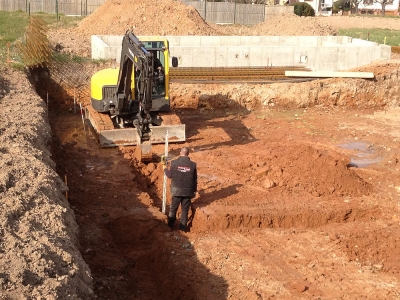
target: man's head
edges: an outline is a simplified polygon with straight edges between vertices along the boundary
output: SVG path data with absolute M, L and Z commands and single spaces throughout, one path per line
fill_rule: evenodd
M 181 156 L 188 156 L 189 154 L 189 148 L 187 147 L 182 147 L 180 153 Z

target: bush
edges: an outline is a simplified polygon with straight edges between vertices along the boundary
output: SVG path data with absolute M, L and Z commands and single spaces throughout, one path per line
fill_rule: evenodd
M 350 5 L 350 1 L 346 0 L 340 0 L 333 2 L 333 7 L 338 10 L 346 11 L 350 11 L 351 9 Z M 380 1 L 382 0 L 378 0 Z
M 294 5 L 294 13 L 299 16 L 315 16 L 315 11 L 312 6 L 305 2 L 296 2 Z

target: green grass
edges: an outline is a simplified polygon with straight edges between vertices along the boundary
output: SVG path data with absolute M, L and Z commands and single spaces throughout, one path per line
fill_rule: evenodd
M 15 43 L 18 39 L 22 38 L 29 23 L 29 14 L 22 11 L 16 11 L 10 12 L 4 11 L 0 11 L 0 64 L 6 63 L 7 59 L 7 52 L 9 51 L 10 58 L 19 61 L 20 59 L 18 51 Z M 44 13 L 32 13 L 31 16 L 39 17 L 43 19 L 50 29 L 65 28 L 76 26 L 83 17 L 74 17 L 59 15 L 57 21 L 57 15 Z
M 18 11 L 10 12 L 0 11 L 0 46 L 6 46 L 7 42 L 13 42 L 20 37 L 21 37 L 25 29 L 28 24 L 28 18 L 26 13 Z
M 360 29 L 355 28 L 351 29 L 339 29 L 339 35 L 344 36 L 349 36 L 355 38 L 372 41 L 381 44 L 385 44 L 391 46 L 400 46 L 400 30 L 380 29 Z

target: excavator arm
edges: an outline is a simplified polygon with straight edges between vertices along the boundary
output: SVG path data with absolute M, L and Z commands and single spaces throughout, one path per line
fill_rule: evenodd
M 150 112 L 152 105 L 152 86 L 154 74 L 153 54 L 146 49 L 144 45 L 133 33 L 128 31 L 123 38 L 120 65 L 116 94 L 117 102 L 115 114 L 122 116 L 126 111 L 130 111 L 129 106 L 132 100 L 132 89 L 131 85 L 132 81 L 132 74 L 135 74 L 135 86 L 139 103 L 139 111 L 133 125 L 137 128 L 140 137 L 144 140 L 148 140 L 148 135 L 150 131 L 149 126 L 152 122 Z

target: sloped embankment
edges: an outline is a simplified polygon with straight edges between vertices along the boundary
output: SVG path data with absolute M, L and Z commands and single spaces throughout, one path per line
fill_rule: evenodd
M 63 193 L 66 187 L 55 171 L 55 164 L 52 160 L 48 145 L 51 138 L 51 132 L 46 113 L 46 104 L 36 93 L 24 73 L 18 71 L 2 69 L 0 80 L 0 237 L 0 297 L 6 299 L 88 299 L 92 295 L 90 270 L 82 258 L 77 247 L 77 239 L 78 227 L 73 213 Z

